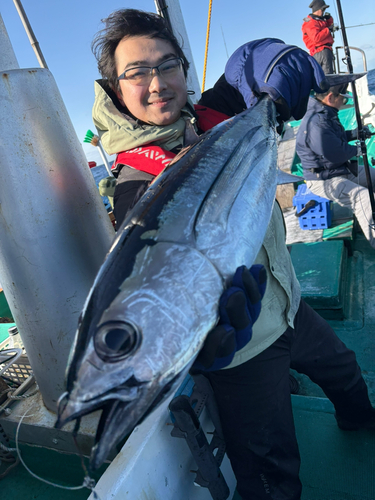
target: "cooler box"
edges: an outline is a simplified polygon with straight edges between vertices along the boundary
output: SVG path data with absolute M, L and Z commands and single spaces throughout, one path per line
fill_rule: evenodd
M 332 201 L 318 196 L 313 193 L 307 188 L 306 184 L 300 184 L 296 194 L 293 198 L 293 204 L 296 208 L 296 214 L 300 213 L 307 203 L 311 200 L 315 200 L 317 204 L 299 217 L 299 222 L 300 228 L 304 230 L 325 229 L 330 227 L 332 218 Z

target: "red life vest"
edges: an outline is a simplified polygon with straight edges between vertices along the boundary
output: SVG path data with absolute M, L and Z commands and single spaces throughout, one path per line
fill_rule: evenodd
M 309 15 L 306 19 L 302 26 L 303 40 L 306 46 L 309 51 L 311 56 L 321 51 L 326 48 L 332 50 L 332 46 L 334 42 L 332 34 L 329 28 L 333 23 L 332 16 L 328 19 L 317 19 Z
M 176 154 L 157 146 L 151 144 L 118 153 L 115 161 L 112 167 L 113 170 L 119 165 L 126 165 L 149 174 L 156 176 L 169 164 Z M 229 118 L 227 115 L 201 105 L 193 105 L 198 116 L 198 127 L 204 132 L 212 128 L 216 125 Z

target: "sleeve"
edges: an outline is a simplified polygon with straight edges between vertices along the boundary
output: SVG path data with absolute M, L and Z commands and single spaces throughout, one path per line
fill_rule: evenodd
M 240 92 L 227 82 L 224 73 L 212 88 L 202 93 L 201 99 L 199 100 L 199 104 L 205 106 L 229 116 L 233 116 L 240 113 L 246 109 L 246 105 Z
M 353 141 L 357 139 L 357 133 L 358 133 L 357 129 L 355 129 L 353 130 L 345 131 L 347 140 L 348 142 Z
M 323 123 L 319 118 L 315 120 L 312 120 L 309 128 L 312 133 L 309 136 L 308 140 L 306 141 L 311 150 L 316 154 L 323 157 L 336 166 L 344 163 L 357 154 L 357 148 L 348 144 L 344 139 L 336 134 L 329 123 Z
M 322 28 L 321 27 L 318 23 L 310 23 L 308 27 L 307 34 L 310 39 L 316 46 L 321 45 L 325 43 L 332 43 L 333 41 L 331 33 L 328 27 L 327 26 Z

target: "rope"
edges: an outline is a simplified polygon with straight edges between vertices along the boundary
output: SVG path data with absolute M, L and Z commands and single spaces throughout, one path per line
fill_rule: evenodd
M 7 452 L 13 452 L 18 450 L 15 448 L 9 448 L 4 445 L 0 442 L 0 449 L 1 449 Z
M 204 64 L 203 75 L 202 88 L 201 92 L 204 93 L 206 74 L 207 63 L 208 51 L 209 42 L 210 28 L 211 20 L 212 4 L 212 0 L 209 0 L 209 7 L 208 16 L 207 27 L 206 40 L 205 55 Z
M 9 401 L 7 400 L 22 400 L 30 397 L 33 396 L 38 393 L 39 389 L 38 385 L 36 385 L 36 387 L 31 393 L 17 396 L 13 396 L 13 392 L 16 390 L 9 389 L 11 390 L 8 389 L 0 393 L 0 398 L 3 394 L 7 393 L 7 399 L 0 407 L 0 413 L 6 409 L 8 405 Z
M 8 473 L 20 463 L 20 461 L 19 457 L 17 457 L 14 462 L 14 463 L 9 466 L 1 475 L 0 473 L 0 479 L 4 478 Z
M 14 390 L 12 390 L 8 391 L 8 398 L 12 400 L 22 400 L 30 397 L 38 393 L 39 389 L 37 385 L 36 388 L 36 389 L 30 393 L 22 395 L 16 396 L 11 395 L 13 394 Z

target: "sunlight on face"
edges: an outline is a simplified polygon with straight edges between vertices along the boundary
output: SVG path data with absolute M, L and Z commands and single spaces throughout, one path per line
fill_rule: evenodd
M 121 94 L 118 95 L 119 99 L 127 108 L 133 116 L 146 123 L 157 125 L 168 125 L 175 122 L 180 116 L 181 108 L 185 105 L 187 98 L 186 82 L 183 69 L 171 78 L 165 78 L 155 73 L 147 85 L 134 85 L 125 79 L 119 81 Z M 116 69 L 118 75 L 122 74 L 125 70 L 139 66 L 154 67 L 167 60 L 177 56 L 172 46 L 168 41 L 156 38 L 151 39 L 145 36 L 124 38 L 118 45 L 115 52 Z

